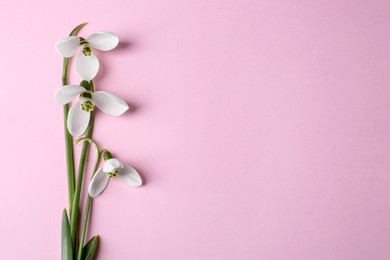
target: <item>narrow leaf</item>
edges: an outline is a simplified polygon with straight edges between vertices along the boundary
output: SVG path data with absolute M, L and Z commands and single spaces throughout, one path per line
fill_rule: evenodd
M 84 247 L 82 253 L 82 260 L 92 260 L 97 247 L 98 241 L 99 236 L 95 236 L 90 239 L 90 240 Z
M 62 219 L 62 245 L 61 249 L 62 253 L 62 260 L 72 260 L 73 258 L 73 253 L 71 237 L 70 233 L 69 222 L 67 214 L 66 209 L 63 210 Z

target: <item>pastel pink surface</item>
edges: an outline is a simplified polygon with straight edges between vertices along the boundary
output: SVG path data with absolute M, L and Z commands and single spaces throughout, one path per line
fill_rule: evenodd
M 93 201 L 93 213 L 88 235 L 100 234 L 99 259 L 231 260 L 235 259 L 300 260 L 390 259 L 390 86 L 390 1 L 286 1 L 257 0 L 113 1 L 4 1 L 0 3 L 1 43 L 1 137 L 0 155 L 2 166 L 0 233 L 0 259 L 60 259 L 60 212 L 67 204 L 62 108 L 53 102 L 54 90 L 60 86 L 62 59 L 54 49 L 54 43 L 82 21 L 90 22 L 80 34 L 86 36 L 96 31 L 114 31 L 120 38 L 120 46 L 110 53 L 97 52 L 102 66 L 96 81 L 97 89 L 114 92 L 124 98 L 133 109 L 118 119 L 97 112 L 94 136 L 97 142 L 140 171 L 146 185 L 131 189 L 113 179 L 103 194 Z M 71 83 L 80 82 L 72 67 Z

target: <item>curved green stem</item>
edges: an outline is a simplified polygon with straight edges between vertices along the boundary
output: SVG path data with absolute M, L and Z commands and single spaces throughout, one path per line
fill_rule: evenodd
M 85 22 L 83 23 L 82 23 L 75 27 L 71 32 L 69 36 L 73 36 L 77 35 L 80 30 L 86 25 L 89 23 Z
M 80 236 L 80 242 L 78 250 L 77 259 L 78 260 L 82 260 L 82 253 L 84 245 L 84 242 L 86 231 L 89 215 L 91 204 L 91 200 L 92 200 L 91 196 L 88 195 L 86 202 L 84 214 L 82 230 Z M 99 156 L 95 163 L 91 179 L 97 170 L 99 162 L 100 156 Z
M 69 132 L 67 128 L 67 119 L 69 111 L 69 105 L 67 104 L 63 106 L 64 128 L 65 139 L 66 159 L 67 172 L 68 192 L 69 207 L 69 211 L 71 211 L 72 207 L 73 200 L 75 188 L 74 165 L 73 147 L 72 142 L 72 137 Z M 64 86 L 68 84 L 68 76 L 69 58 L 63 58 L 62 81 L 62 85 Z M 73 29 L 69 36 L 77 35 L 78 33 L 87 23 L 82 23 Z
M 98 160 L 100 156 L 100 150 L 97 144 L 93 139 L 86 137 L 79 137 L 81 138 L 77 138 L 74 142 L 75 145 L 82 141 L 88 141 L 92 146 L 93 144 L 93 146 L 97 152 L 97 156 L 96 160 Z

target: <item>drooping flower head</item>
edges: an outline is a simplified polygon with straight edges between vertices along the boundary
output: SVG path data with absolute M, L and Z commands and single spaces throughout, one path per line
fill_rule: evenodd
M 142 180 L 139 174 L 134 168 L 127 164 L 113 157 L 109 151 L 104 151 L 103 156 L 105 161 L 103 167 L 97 170 L 92 179 L 89 186 L 89 193 L 91 197 L 95 197 L 104 191 L 109 182 L 110 178 L 115 178 L 125 184 L 129 186 L 136 187 L 142 185 Z
M 93 53 L 93 49 L 104 51 L 108 51 L 113 49 L 117 46 L 119 42 L 119 38 L 115 34 L 111 32 L 98 32 L 91 35 L 86 39 L 76 36 L 69 36 L 64 38 L 60 40 L 56 43 L 56 48 L 59 53 L 64 57 L 72 57 L 76 52 L 79 47 L 80 52 L 75 61 L 75 68 L 80 77 L 86 80 L 92 80 L 96 75 L 99 69 L 99 62 L 97 58 Z
M 91 113 L 96 105 L 103 112 L 112 116 L 117 116 L 121 115 L 128 110 L 129 107 L 125 101 L 119 97 L 109 92 L 103 91 L 97 91 L 95 92 L 78 85 L 66 85 L 56 90 L 55 95 L 55 100 L 57 104 L 62 105 L 69 103 L 78 96 L 79 98 L 77 103 L 76 103 L 70 108 L 67 120 L 67 126 L 70 133 L 74 136 L 81 136 L 86 130 L 90 121 Z

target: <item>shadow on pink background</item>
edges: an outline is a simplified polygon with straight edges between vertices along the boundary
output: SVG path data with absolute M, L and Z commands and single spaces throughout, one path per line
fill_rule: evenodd
M 94 138 L 102 146 L 114 151 L 114 155 L 139 169 L 147 185 L 133 190 L 113 180 L 103 195 L 94 200 L 92 222 L 87 235 L 100 234 L 99 259 L 174 260 L 347 260 L 386 260 L 390 258 L 390 35 L 390 1 L 273 1 L 269 0 L 183 1 L 72 1 L 0 1 L 1 83 L 0 119 L 2 180 L 0 191 L 0 259 L 60 259 L 60 211 L 67 206 L 65 159 L 62 123 L 62 108 L 54 104 L 53 93 L 60 85 L 62 61 L 53 44 L 81 22 L 90 22 L 80 34 L 86 36 L 96 31 L 114 31 L 123 43 L 110 53 L 97 53 L 103 66 L 95 83 L 98 89 L 111 91 L 123 97 L 135 109 L 119 119 L 97 113 Z M 71 83 L 78 83 L 80 79 L 73 73 Z

